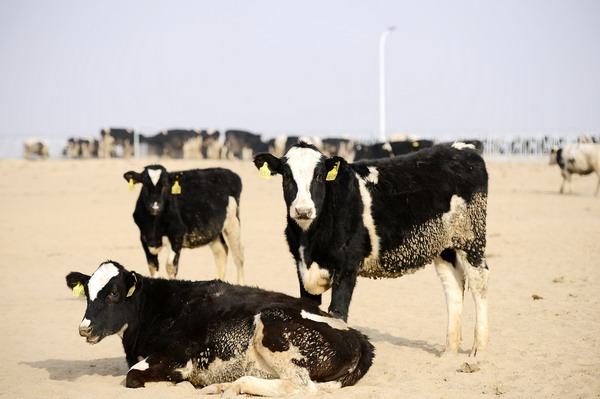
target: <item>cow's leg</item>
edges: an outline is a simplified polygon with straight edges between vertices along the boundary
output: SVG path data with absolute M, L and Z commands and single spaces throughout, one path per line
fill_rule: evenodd
M 131 388 L 139 388 L 144 387 L 147 382 L 152 382 L 167 381 L 175 383 L 187 380 L 191 374 L 192 370 L 192 365 L 191 360 L 186 361 L 182 358 L 179 359 L 172 354 L 154 354 L 149 356 L 145 359 L 133 365 L 128 372 L 126 378 L 126 387 Z
M 332 287 L 331 302 L 328 311 L 333 316 L 341 319 L 347 321 L 349 310 L 349 306 L 356 283 L 358 267 L 358 264 L 353 267 L 351 265 L 344 270 L 334 272 L 332 280 Z M 348 266 L 348 263 L 343 266 Z
M 209 244 L 214 256 L 217 269 L 217 279 L 224 281 L 226 272 L 228 247 L 227 246 L 222 235 L 219 235 L 216 239 Z
M 161 248 L 149 248 L 143 237 L 142 236 L 141 241 L 146 257 L 149 270 L 151 277 L 155 277 L 158 272 L 159 266 L 158 258 L 158 254 Z
M 464 252 L 459 250 L 457 253 L 457 258 L 462 265 L 470 289 L 475 303 L 476 317 L 476 323 L 475 328 L 474 341 L 470 355 L 476 356 L 478 350 L 486 348 L 489 340 L 488 311 L 488 284 L 490 272 L 484 258 L 479 265 L 473 265 L 468 262 L 467 256 Z
M 175 279 L 177 275 L 178 271 L 178 266 L 181 252 L 182 248 L 182 244 L 179 239 L 174 239 L 172 244 L 169 239 L 165 237 L 165 243 L 168 249 L 167 266 L 166 266 L 168 278 Z
M 314 301 L 320 305 L 322 301 L 321 296 L 321 294 L 317 295 L 312 294 L 307 291 L 304 287 L 304 283 L 302 282 L 302 278 L 300 274 L 300 266 L 299 266 L 295 269 L 298 273 L 298 282 L 300 285 L 300 298 L 307 298 Z
M 232 253 L 234 264 L 236 265 L 237 273 L 237 283 L 241 285 L 245 284 L 243 269 L 244 258 L 243 247 L 241 241 L 241 228 L 240 221 L 238 217 L 238 209 L 237 202 L 234 197 L 229 197 L 229 201 L 226 218 L 223 229 L 223 235 Z
M 285 325 L 290 324 L 278 319 L 274 319 L 259 313 L 255 318 L 254 331 L 249 350 L 254 361 L 266 372 L 271 375 L 273 379 L 267 379 L 250 376 L 244 376 L 230 383 L 213 384 L 199 391 L 200 394 L 215 394 L 224 393 L 223 397 L 229 397 L 244 394 L 273 397 L 287 396 L 291 394 L 309 394 L 316 393 L 318 389 L 316 385 L 311 379 L 307 369 L 298 365 L 294 361 L 298 354 L 297 349 L 290 349 L 289 334 L 285 333 Z M 342 385 L 337 383 L 338 388 Z M 289 350 L 284 350 L 285 346 Z
M 462 269 L 462 265 L 456 264 L 454 253 L 446 251 L 447 256 L 445 260 L 441 256 L 434 259 L 434 263 L 436 271 L 442 283 L 446 298 L 448 319 L 447 320 L 447 336 L 446 347 L 444 353 L 457 353 L 461 339 L 461 321 L 463 309 L 464 295 L 464 275 Z

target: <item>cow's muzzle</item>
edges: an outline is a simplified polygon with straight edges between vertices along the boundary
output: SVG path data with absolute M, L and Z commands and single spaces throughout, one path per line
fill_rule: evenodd
M 159 214 L 160 212 L 160 205 L 156 202 L 155 202 L 151 205 L 150 209 L 150 213 L 155 216 Z
M 79 328 L 79 332 L 80 336 L 85 337 L 86 337 L 86 341 L 91 344 L 94 344 L 100 342 L 101 338 L 100 336 L 94 336 L 93 333 L 93 327 L 91 326 L 80 326 Z
M 308 207 L 296 207 L 295 210 L 294 219 L 303 220 L 308 220 L 312 219 L 313 213 L 313 209 Z

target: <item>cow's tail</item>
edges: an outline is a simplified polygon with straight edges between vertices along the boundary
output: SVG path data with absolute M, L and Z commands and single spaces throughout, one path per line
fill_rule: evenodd
M 358 355 L 352 363 L 352 365 L 348 368 L 346 373 L 337 380 L 341 383 L 342 387 L 353 385 L 364 376 L 371 366 L 375 356 L 374 351 L 374 346 L 369 341 L 367 336 L 356 330 L 350 328 L 350 330 L 354 335 L 360 346 Z

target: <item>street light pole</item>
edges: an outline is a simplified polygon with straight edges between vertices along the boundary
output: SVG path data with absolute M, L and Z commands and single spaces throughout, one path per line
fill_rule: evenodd
M 379 115 L 379 137 L 381 142 L 385 142 L 387 138 L 386 138 L 385 115 L 385 42 L 388 35 L 394 30 L 395 30 L 395 26 L 391 26 L 382 32 L 379 43 L 379 92 L 380 96 L 379 103 L 380 110 Z

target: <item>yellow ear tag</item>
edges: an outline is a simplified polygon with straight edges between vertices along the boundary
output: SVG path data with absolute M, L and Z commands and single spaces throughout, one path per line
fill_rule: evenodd
M 259 176 L 265 179 L 271 179 L 271 172 L 266 161 L 263 165 L 259 170 Z
M 181 186 L 180 186 L 178 181 L 175 181 L 175 182 L 172 187 L 171 192 L 172 194 L 176 195 L 181 194 Z
M 129 181 L 129 188 L 131 191 L 135 191 L 135 189 L 134 182 L 132 178 L 130 178 Z
M 416 141 L 412 143 L 412 146 L 415 147 L 415 148 L 420 146 L 420 143 Z
M 326 181 L 332 181 L 336 179 L 338 173 L 340 162 L 341 161 L 337 161 L 334 167 L 328 172 L 326 177 Z
M 134 277 L 135 281 L 131 288 L 129 290 L 127 294 L 127 297 L 130 297 L 134 292 L 136 288 L 137 281 L 137 277 L 136 277 L 135 273 L 132 273 L 133 277 Z
M 85 296 L 85 292 L 84 287 L 81 283 L 82 282 L 78 282 L 78 283 L 72 290 L 72 295 L 75 297 L 81 297 Z

